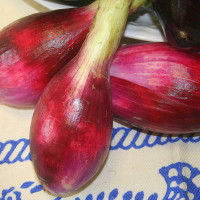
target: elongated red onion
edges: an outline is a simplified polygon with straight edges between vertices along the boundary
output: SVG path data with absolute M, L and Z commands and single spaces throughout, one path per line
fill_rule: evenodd
M 196 132 L 200 131 L 200 62 L 199 57 L 196 57 L 188 53 L 178 51 L 166 43 L 149 43 L 147 44 L 143 44 L 127 46 L 120 49 L 115 56 L 115 58 L 112 63 L 111 72 L 110 70 L 111 77 L 112 99 L 113 111 L 118 115 L 135 126 L 152 131 L 172 134 L 177 133 L 181 134 L 186 133 Z
M 76 55 L 82 44 L 87 34 L 92 23 L 93 17 L 97 9 L 98 1 L 97 0 L 90 5 L 84 7 L 51 11 L 43 13 L 34 14 L 20 19 L 6 27 L 0 32 L 0 103 L 11 105 L 17 107 L 31 107 L 35 105 L 43 90 L 54 74 Z M 133 1 L 131 5 L 130 12 L 134 12 L 138 7 L 145 3 L 145 0 Z
M 130 6 L 132 0 L 99 0 L 99 8 L 92 27 L 86 40 L 77 56 L 57 74 L 53 78 L 47 86 L 38 102 L 32 119 L 30 137 L 30 147 L 33 164 L 39 179 L 43 185 L 45 189 L 55 194 L 65 194 L 78 189 L 90 180 L 98 171 L 103 164 L 109 151 L 112 129 L 112 117 L 110 84 L 108 71 L 108 67 L 113 55 L 117 48 L 125 26 Z
M 35 105 L 45 86 L 53 76 L 64 64 L 72 59 L 76 55 L 82 44 L 87 34 L 92 23 L 93 17 L 97 9 L 98 1 L 97 1 L 92 4 L 84 7 L 51 11 L 43 13 L 39 13 L 28 16 L 18 20 L 3 29 L 0 33 L 0 102 L 3 103 L 14 106 L 23 107 L 29 107 Z

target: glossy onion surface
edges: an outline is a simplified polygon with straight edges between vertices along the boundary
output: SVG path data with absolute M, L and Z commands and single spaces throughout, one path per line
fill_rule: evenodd
M 166 43 L 149 43 L 149 44 L 126 46 L 128 47 L 122 47 L 117 53 L 113 61 L 110 73 L 111 73 L 112 103 L 114 113 L 125 119 L 135 126 L 144 129 L 152 131 L 172 134 L 175 133 L 188 133 L 200 131 L 200 62 L 199 58 L 174 49 Z
M 170 43 L 172 45 L 179 48 L 187 50 L 195 50 L 199 51 L 200 47 L 200 0 L 153 0 L 153 7 L 162 25 L 167 39 Z
M 34 14 L 18 20 L 3 29 L 0 33 L 0 102 L 10 105 L 20 107 L 29 107 L 35 105 L 45 86 L 53 76 L 64 64 L 72 59 L 76 55 L 82 44 L 91 25 L 93 17 L 97 7 L 95 3 L 86 7 L 78 8 L 66 9 Z
M 41 97 L 36 107 L 31 127 L 31 135 L 30 139 L 32 160 L 35 166 L 36 172 L 40 180 L 46 189 L 50 192 L 60 194 L 72 191 L 78 189 L 97 173 L 97 172 L 106 158 L 109 149 L 112 129 L 111 99 L 108 81 L 104 78 L 96 78 L 93 81 L 93 73 L 88 74 L 88 78 L 85 84 L 89 86 L 84 88 L 79 85 L 79 77 L 75 78 L 78 73 L 78 68 L 72 61 L 70 68 L 70 72 L 67 67 L 60 73 L 54 77 Z

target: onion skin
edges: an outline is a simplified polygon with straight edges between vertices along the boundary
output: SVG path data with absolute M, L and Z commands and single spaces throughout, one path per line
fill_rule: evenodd
M 86 83 L 88 87 L 85 87 L 85 91 L 76 89 L 77 96 L 75 96 L 73 91 L 78 81 L 73 78 L 78 72 L 78 68 L 73 61 L 70 65 L 55 76 L 50 82 L 41 97 L 36 107 L 32 121 L 30 138 L 31 156 L 37 176 L 46 190 L 53 194 L 60 195 L 77 190 L 96 174 L 104 162 L 107 156 L 109 150 L 112 130 L 111 100 L 109 82 L 103 78 L 97 78 L 93 81 L 93 76 L 91 73 L 89 76 Z M 69 72 L 67 68 L 75 68 Z M 94 87 L 90 87 L 90 83 Z
M 82 44 L 87 34 L 92 23 L 93 17 L 97 8 L 97 2 L 95 2 L 88 6 L 77 8 L 58 10 L 35 14 L 25 17 L 14 22 L 3 29 L 0 33 L 0 102 L 9 105 L 17 107 L 31 107 L 35 105 L 41 93 L 49 81 L 54 75 L 64 64 L 68 62 L 76 55 Z
M 111 140 L 113 119 L 112 112 L 110 84 L 108 69 L 114 54 L 118 47 L 128 16 L 128 12 L 131 4 L 131 0 L 100 0 L 98 11 L 91 29 L 81 49 L 74 59 L 55 75 L 46 87 L 39 100 L 36 106 L 32 120 L 30 134 L 30 147 L 31 155 L 35 171 L 41 183 L 47 191 L 57 195 L 61 195 L 69 193 L 79 189 L 95 176 L 102 166 L 108 155 Z
M 172 134 L 179 134 L 196 132 L 200 131 L 200 62 L 199 58 L 184 52 L 178 51 L 166 43 L 147 43 L 149 44 L 132 45 L 121 48 L 116 54 L 111 66 L 110 76 L 111 80 L 112 98 L 113 112 L 134 126 L 151 131 Z

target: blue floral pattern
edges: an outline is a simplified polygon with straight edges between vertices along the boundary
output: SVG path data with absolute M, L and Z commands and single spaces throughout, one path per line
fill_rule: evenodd
M 199 184 L 195 182 L 195 178 L 200 177 L 200 170 L 190 165 L 189 163 L 178 162 L 165 167 L 161 168 L 158 173 L 163 176 L 167 186 L 167 190 L 164 198 L 158 196 L 158 193 L 151 194 L 148 198 L 144 198 L 145 194 L 145 191 L 141 191 L 137 192 L 131 191 L 130 190 L 122 194 L 118 188 L 114 188 L 108 195 L 108 200 L 120 199 L 127 200 L 159 200 L 162 198 L 162 200 L 177 200 L 181 199 L 190 200 L 200 200 L 200 189 Z M 42 191 L 42 186 L 37 184 L 32 181 L 27 181 L 22 184 L 19 188 L 11 187 L 7 189 L 2 190 L 2 194 L 1 195 L 0 200 L 23 200 L 22 195 L 23 197 L 23 190 L 29 190 L 30 194 L 33 195 L 37 193 Z M 105 198 L 106 194 L 103 190 L 98 195 L 88 194 L 84 200 L 106 200 Z M 63 197 L 57 197 L 52 200 L 61 200 Z M 83 199 L 74 196 L 74 200 L 83 200 Z
M 169 200 L 180 199 L 184 198 L 186 200 L 200 200 L 200 187 L 196 185 L 195 181 L 194 183 L 196 177 L 200 176 L 200 172 L 199 169 L 193 167 L 189 164 L 188 163 L 178 162 L 179 163 L 172 164 L 167 167 L 164 167 L 160 169 L 160 173 L 164 178 L 166 182 L 167 186 L 167 190 L 165 195 L 164 200 Z

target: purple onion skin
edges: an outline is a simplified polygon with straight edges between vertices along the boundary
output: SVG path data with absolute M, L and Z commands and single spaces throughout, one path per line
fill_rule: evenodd
M 127 46 L 120 49 L 115 56 L 111 66 L 111 80 L 112 98 L 113 112 L 134 126 L 151 131 L 172 134 L 180 134 L 200 131 L 200 62 L 199 58 L 184 52 L 178 51 L 166 43 L 147 43 L 149 44 Z
M 112 130 L 112 119 L 110 87 L 108 79 L 102 78 L 96 78 L 94 82 L 92 73 L 90 73 L 86 82 L 87 87 L 82 92 L 82 89 L 74 89 L 78 83 L 73 78 L 78 72 L 79 67 L 75 65 L 75 62 L 71 62 L 67 67 L 56 75 L 50 82 L 41 97 L 36 107 L 32 121 L 31 128 L 30 141 L 31 155 L 36 173 L 45 189 L 55 194 L 64 194 L 79 189 L 95 175 L 103 164 L 107 156 L 109 150 Z M 92 83 L 93 87 L 90 87 Z
M 51 11 L 43 13 L 39 13 L 28 16 L 18 20 L 4 28 L 0 33 L 0 102 L 9 105 L 17 107 L 31 107 L 35 105 L 44 88 L 57 71 L 66 63 L 70 61 L 77 53 L 81 46 L 87 34 L 92 23 L 93 17 L 96 11 L 95 3 L 84 7 Z

